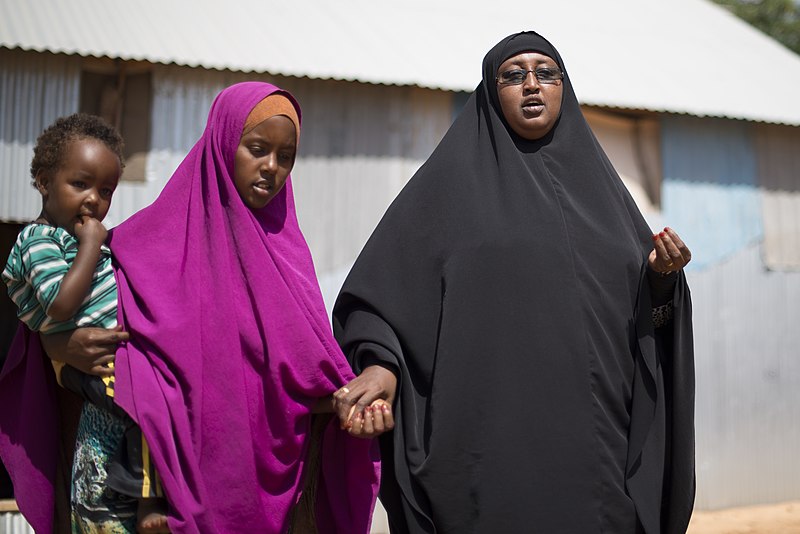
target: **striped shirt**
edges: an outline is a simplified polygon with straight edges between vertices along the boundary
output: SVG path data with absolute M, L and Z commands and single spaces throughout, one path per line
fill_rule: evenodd
M 117 288 L 111 264 L 111 253 L 107 246 L 101 244 L 101 254 L 94 273 L 89 293 L 74 316 L 66 321 L 55 321 L 47 315 L 47 311 L 57 296 L 63 280 L 74 260 L 78 250 L 78 240 L 64 229 L 43 224 L 32 223 L 21 230 L 1 276 L 8 287 L 9 295 L 18 308 L 18 316 L 31 330 L 49 334 L 89 326 L 111 328 L 117 325 Z

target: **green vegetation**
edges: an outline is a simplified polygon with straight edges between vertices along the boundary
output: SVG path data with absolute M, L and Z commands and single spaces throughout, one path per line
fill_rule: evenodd
M 714 0 L 714 2 L 725 7 L 739 17 L 775 39 L 796 53 L 800 54 L 800 5 L 794 0 Z

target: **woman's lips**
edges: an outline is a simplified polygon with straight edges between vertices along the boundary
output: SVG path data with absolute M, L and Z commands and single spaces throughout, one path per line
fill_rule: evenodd
M 253 184 L 253 188 L 258 195 L 263 196 L 267 196 L 272 192 L 272 187 L 270 183 L 262 180 L 257 182 Z

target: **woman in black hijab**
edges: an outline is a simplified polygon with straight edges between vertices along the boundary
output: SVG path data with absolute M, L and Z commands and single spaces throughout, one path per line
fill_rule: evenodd
M 394 533 L 494 533 L 685 532 L 694 498 L 694 383 L 690 297 L 682 269 L 690 258 L 690 252 L 672 230 L 653 235 L 584 119 L 561 58 L 553 46 L 535 32 L 525 32 L 504 38 L 484 59 L 482 81 L 438 147 L 390 207 L 358 259 L 341 292 L 334 311 L 334 331 L 360 378 L 336 394 L 343 421 L 354 404 L 353 434 L 370 435 L 391 426 L 391 416 L 373 426 L 368 406 L 376 397 L 394 401 L 395 430 L 382 436 L 383 476 L 381 495 Z M 671 314 L 654 322 L 654 306 Z

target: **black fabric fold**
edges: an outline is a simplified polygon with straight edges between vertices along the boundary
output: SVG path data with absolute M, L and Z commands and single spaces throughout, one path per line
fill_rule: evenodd
M 561 57 L 548 41 L 531 31 L 507 37 L 485 56 L 482 81 L 438 147 L 391 205 L 362 252 L 341 291 L 334 310 L 334 332 L 355 369 L 375 360 L 397 368 L 396 430 L 381 437 L 383 472 L 381 495 L 394 533 L 595 532 L 635 532 L 639 521 L 647 534 L 680 532 L 686 529 L 693 502 L 693 365 L 689 294 L 682 274 L 675 288 L 675 325 L 657 334 L 652 324 L 652 300 L 645 267 L 653 243 L 648 226 L 584 120 Z M 494 77 L 503 60 L 526 50 L 551 56 L 565 72 L 561 115 L 551 132 L 537 141 L 522 140 L 507 127 L 500 111 Z

